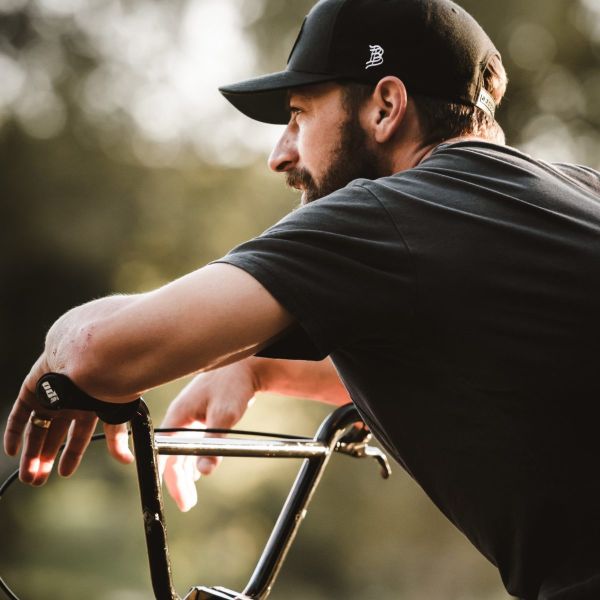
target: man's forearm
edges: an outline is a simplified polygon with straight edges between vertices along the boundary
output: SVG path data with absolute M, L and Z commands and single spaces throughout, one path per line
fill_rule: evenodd
M 269 359 L 257 357 L 252 357 L 247 360 L 254 374 L 258 391 L 270 392 L 306 398 L 337 405 L 341 405 L 351 401 L 350 397 L 339 376 L 330 358 L 318 362 L 295 360 Z
M 135 296 L 113 295 L 91 301 L 70 310 L 59 318 L 52 326 L 46 335 L 45 350 L 49 367 L 53 370 L 65 372 L 72 372 L 76 367 L 77 359 L 86 342 L 84 333 L 89 325 L 99 319 L 112 314 L 134 301 Z
M 213 368 L 253 354 L 292 323 L 292 318 L 254 278 L 236 267 L 218 264 L 206 267 L 151 292 L 129 296 L 112 296 L 75 308 L 56 322 L 47 336 L 46 355 L 49 369 L 66 373 L 86 392 L 101 399 L 117 402 L 126 401 L 153 387 L 191 373 Z

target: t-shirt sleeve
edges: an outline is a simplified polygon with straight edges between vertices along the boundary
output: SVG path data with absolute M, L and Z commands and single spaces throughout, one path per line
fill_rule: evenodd
M 355 183 L 326 197 L 296 210 L 260 236 L 239 246 L 217 262 L 227 263 L 243 269 L 260 282 L 296 319 L 296 325 L 261 354 L 273 357 L 318 360 L 347 345 L 358 343 L 382 343 L 390 332 L 403 327 L 413 312 L 414 283 L 409 254 L 399 232 L 385 209 L 373 194 L 359 183 Z
M 590 188 L 597 193 L 600 193 L 600 173 L 592 168 L 586 166 L 562 163 L 557 163 L 553 165 L 565 175 L 576 181 L 581 185 L 587 188 Z

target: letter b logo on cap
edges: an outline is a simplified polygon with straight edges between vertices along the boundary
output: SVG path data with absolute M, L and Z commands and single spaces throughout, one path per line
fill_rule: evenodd
M 371 53 L 369 60 L 367 61 L 365 69 L 372 67 L 376 67 L 384 63 L 383 59 L 384 49 L 379 45 L 368 45 Z

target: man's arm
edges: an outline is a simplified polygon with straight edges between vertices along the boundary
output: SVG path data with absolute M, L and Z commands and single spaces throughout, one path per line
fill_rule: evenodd
M 214 368 L 253 354 L 293 323 L 292 317 L 255 279 L 241 269 L 225 264 L 213 264 L 148 293 L 125 297 L 111 297 L 74 309 L 58 320 L 48 333 L 45 353 L 51 369 L 68 375 L 78 386 L 91 395 L 107 401 L 121 402 L 130 400 L 148 389 L 191 373 Z
M 251 357 L 247 360 L 256 380 L 256 391 L 268 392 L 291 396 L 295 396 L 340 406 L 351 401 L 350 397 L 337 372 L 330 358 L 318 362 L 298 360 L 269 359 L 257 357 Z
M 47 479 L 60 445 L 68 434 L 67 444 L 61 459 L 60 472 L 66 476 L 75 470 L 86 448 L 95 424 L 95 418 L 78 411 L 61 411 L 60 416 L 45 413 L 35 396 L 36 381 L 47 371 L 63 372 L 88 394 L 108 401 L 123 402 L 139 396 L 143 391 L 192 372 L 206 370 L 251 355 L 292 324 L 293 319 L 277 301 L 252 277 L 237 267 L 215 263 L 151 292 L 132 296 L 107 297 L 71 310 L 58 320 L 48 333 L 45 350 L 26 377 L 8 420 L 4 440 L 6 452 L 12 456 L 20 450 L 23 433 L 25 437 L 21 459 L 21 479 L 26 483 L 42 484 Z M 109 428 L 113 454 L 125 462 L 130 460 L 119 428 Z M 28 421 L 34 410 L 41 418 L 53 418 L 49 430 L 33 425 Z

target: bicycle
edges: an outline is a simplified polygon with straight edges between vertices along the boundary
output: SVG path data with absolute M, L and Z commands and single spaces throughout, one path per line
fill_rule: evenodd
M 184 429 L 154 429 L 148 408 L 142 398 L 120 405 L 103 402 L 89 396 L 79 389 L 65 375 L 50 373 L 41 378 L 37 385 L 36 396 L 49 410 L 78 409 L 94 411 L 102 421 L 114 424 L 128 422 L 132 436 L 140 495 L 150 575 L 154 595 L 157 600 L 263 600 L 268 597 L 294 539 L 306 514 L 307 508 L 331 456 L 336 452 L 359 458 L 371 457 L 379 463 L 382 477 L 387 480 L 391 472 L 386 455 L 379 448 L 369 445 L 371 434 L 364 426 L 355 407 L 350 404 L 337 408 L 324 419 L 313 438 L 221 429 L 196 430 Z M 302 464 L 249 581 L 241 593 L 221 586 L 194 585 L 183 598 L 178 595 L 173 585 L 160 480 L 157 462 L 158 455 L 179 455 L 288 458 L 304 459 Z M 231 433 L 254 436 L 249 439 L 212 437 L 180 438 L 156 433 L 171 434 L 179 431 L 209 433 Z M 10 600 L 19 600 L 17 596 L 0 577 L 0 588 Z M 0 499 L 18 475 L 17 470 L 0 487 Z M 93 439 L 102 439 L 104 435 L 98 434 Z

